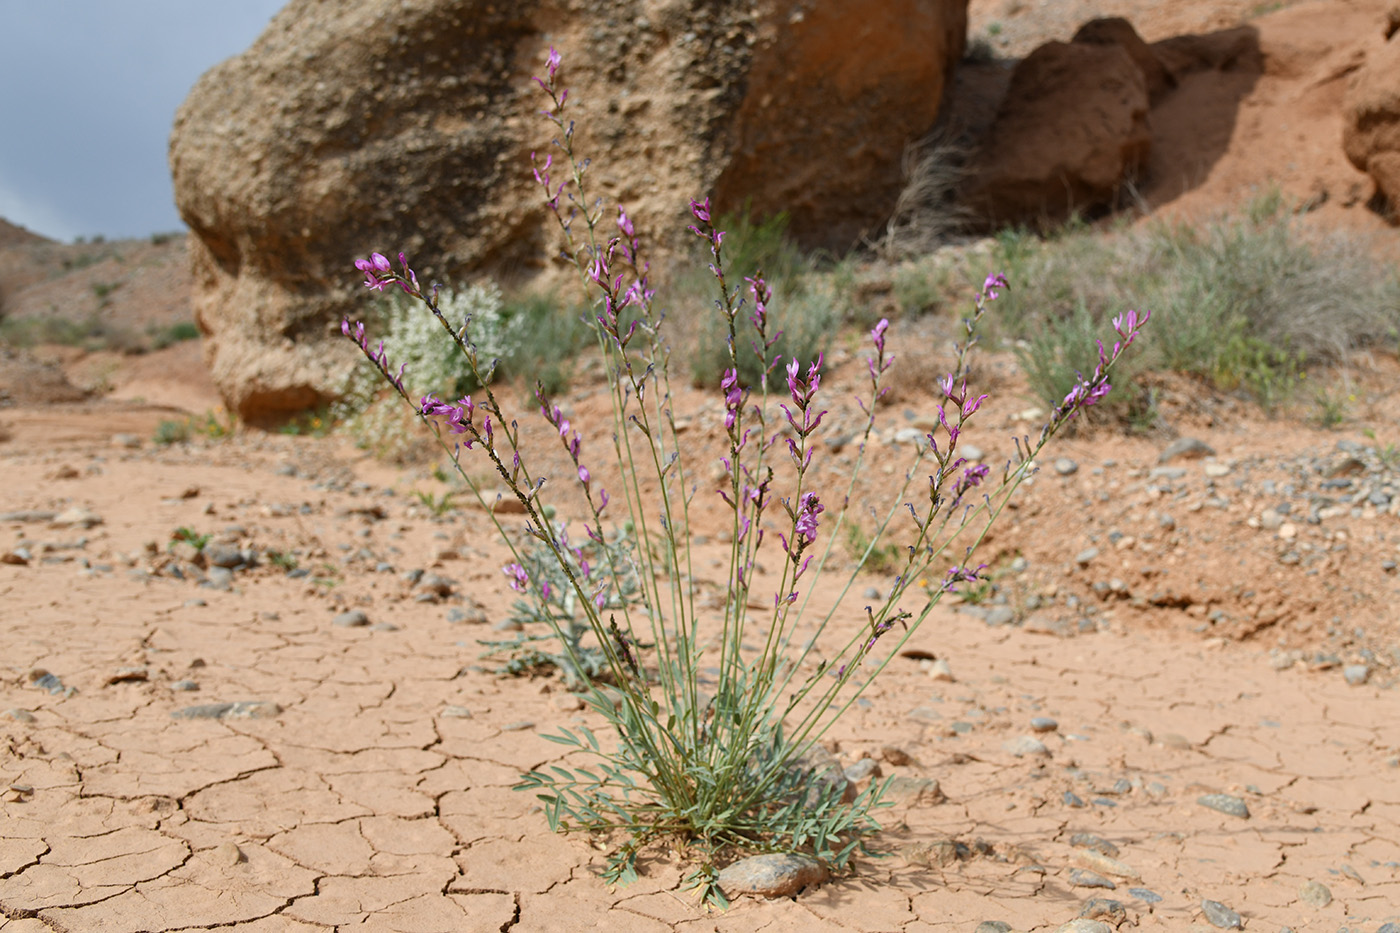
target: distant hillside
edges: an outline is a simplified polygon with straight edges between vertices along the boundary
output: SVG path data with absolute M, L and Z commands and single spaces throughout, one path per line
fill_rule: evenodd
M 13 224 L 3 218 L 0 218 L 0 249 L 35 244 L 40 244 L 54 242 L 47 238 L 32 232 L 21 226 Z

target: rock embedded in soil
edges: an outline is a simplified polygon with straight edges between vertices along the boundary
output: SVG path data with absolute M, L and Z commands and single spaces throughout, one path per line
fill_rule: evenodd
M 904 846 L 899 850 L 906 863 L 912 866 L 925 867 L 944 867 L 957 862 L 959 856 L 957 843 L 948 837 L 925 843 L 916 843 Z
M 282 708 L 277 703 L 268 701 L 235 701 L 192 706 L 173 711 L 171 718 L 193 720 L 198 719 L 263 719 L 272 718 L 282 713 Z
M 1093 888 L 1102 888 L 1110 890 L 1116 889 L 1116 884 L 1107 878 L 1092 871 L 1081 869 L 1070 869 L 1069 876 L 1071 885 L 1078 887 Z
M 884 798 L 890 801 L 910 806 L 933 805 L 942 801 L 944 796 L 937 778 L 915 777 L 901 775 L 892 778 L 889 782 Z
M 1058 721 L 1050 717 L 1033 717 L 1030 721 L 1030 725 L 1033 730 L 1040 733 L 1053 732 L 1058 729 Z
M 1343 676 L 1346 682 L 1352 686 L 1362 686 L 1369 680 L 1370 674 L 1370 669 L 1368 665 L 1364 664 L 1358 664 L 1354 665 L 1348 665 L 1343 668 Z
M 1222 903 L 1204 898 L 1201 903 L 1201 908 L 1207 920 L 1214 926 L 1221 929 L 1243 929 L 1243 923 L 1239 914 Z
M 1079 468 L 1077 463 L 1071 459 L 1064 457 L 1055 459 L 1053 466 L 1057 474 L 1064 476 L 1069 476 L 1075 474 Z
M 1011 933 L 1013 928 L 1008 923 L 1001 921 L 981 921 L 975 929 L 973 933 Z
M 1080 912 L 1080 918 L 1095 920 L 1102 920 L 1116 927 L 1126 921 L 1126 910 L 1118 900 L 1103 898 L 1094 898 L 1085 903 Z
M 1032 736 L 1021 736 L 1004 741 L 1001 746 L 1006 752 L 1017 758 L 1028 757 L 1050 757 L 1050 751 L 1042 741 Z
M 1101 920 L 1080 918 L 1061 925 L 1056 929 L 1056 933 L 1114 933 L 1113 928 Z
M 722 870 L 718 877 L 719 888 L 729 897 L 748 894 L 772 898 L 795 896 L 806 888 L 816 886 L 828 879 L 828 871 L 820 862 L 806 857 L 788 854 L 764 854 L 739 860 Z
M 1199 459 L 1216 454 L 1215 450 L 1205 443 L 1196 438 L 1182 437 L 1174 441 L 1163 450 L 1158 458 L 1158 463 L 1165 464 L 1177 459 Z
M 364 611 L 357 609 L 353 609 L 339 614 L 332 619 L 332 624 L 339 627 L 365 627 L 369 625 L 370 621 L 367 615 Z
M 1128 893 L 1135 898 L 1145 903 L 1152 904 L 1160 903 L 1163 899 L 1162 896 L 1157 894 L 1149 889 L 1138 887 L 1128 888 Z
M 1332 901 L 1332 895 L 1328 886 L 1316 881 L 1309 881 L 1302 885 L 1299 892 L 1299 899 L 1310 906 L 1320 909 L 1327 907 Z
M 1093 850 L 1112 858 L 1116 858 L 1121 852 L 1115 844 L 1096 835 L 1088 833 L 1075 833 L 1070 840 L 1070 846 Z
M 1132 881 L 1141 881 L 1141 876 L 1139 872 L 1121 861 L 1094 850 L 1085 848 L 1076 850 L 1074 856 L 1076 861 L 1083 867 L 1096 873 L 1113 876 Z
M 1197 803 L 1210 809 L 1229 815 L 1244 819 L 1249 819 L 1250 815 L 1246 802 L 1238 796 L 1226 794 L 1209 794 L 1198 797 Z

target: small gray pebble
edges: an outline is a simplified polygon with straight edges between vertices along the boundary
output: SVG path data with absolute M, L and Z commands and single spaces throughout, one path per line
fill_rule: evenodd
M 399 626 L 389 622 L 379 622 L 374 624 L 370 627 L 372 631 L 376 631 L 391 632 L 399 630 Z
M 1070 882 L 1073 886 L 1091 888 L 1102 888 L 1110 890 L 1116 889 L 1116 884 L 1103 876 L 1091 871 L 1083 869 L 1070 869 Z
M 19 722 L 31 724 L 37 721 L 35 716 L 28 710 L 18 708 L 14 708 L 6 711 L 5 715 L 9 718 Z
M 1151 904 L 1159 903 L 1163 900 L 1162 896 L 1157 894 L 1149 889 L 1138 887 L 1128 888 L 1128 893 L 1139 900 Z
M 1031 728 L 1036 732 L 1052 732 L 1058 729 L 1058 721 L 1050 717 L 1033 717 L 1030 721 Z
M 863 591 L 863 599 L 878 600 L 883 599 L 883 595 L 879 589 L 873 586 L 869 586 Z
M 203 548 L 202 553 L 205 559 L 212 567 L 225 568 L 233 568 L 243 563 L 243 556 L 237 547 L 217 542 L 210 542 Z
M 274 717 L 282 712 L 281 706 L 273 702 L 263 701 L 239 701 L 197 705 L 183 708 L 172 712 L 170 717 L 181 719 L 261 719 Z
M 1198 804 L 1225 814 L 1245 819 L 1249 818 L 1250 814 L 1245 801 L 1237 796 L 1226 794 L 1209 794 L 1200 796 L 1197 800 Z
M 1079 914 L 1079 918 L 1104 920 L 1112 925 L 1116 926 L 1126 921 L 1126 912 L 1122 904 L 1118 900 L 1103 898 L 1093 898 L 1085 903 Z
M 196 681 L 188 679 L 184 679 L 172 683 L 170 689 L 173 691 L 188 692 L 197 691 L 201 688 Z
M 791 854 L 766 854 L 740 859 L 719 872 L 718 883 L 721 889 L 731 897 L 746 893 L 769 897 L 792 897 L 804 889 L 821 884 L 828 876 L 828 870 L 815 860 Z
M 209 586 L 215 589 L 222 590 L 229 590 L 233 581 L 233 571 L 224 567 L 214 566 L 209 569 L 207 573 L 206 581 Z
M 1001 921 L 983 921 L 975 928 L 974 933 L 1010 933 L 1013 929 L 1008 923 Z
M 522 720 L 514 722 L 501 726 L 502 731 L 509 732 L 525 731 L 534 728 L 535 722 L 528 720 Z
M 1086 566 L 1094 560 L 1100 553 L 1098 547 L 1091 547 L 1085 549 L 1077 554 L 1074 561 L 1081 566 Z
M 1120 853 L 1119 848 L 1114 844 L 1096 835 L 1088 833 L 1076 833 L 1071 836 L 1070 845 L 1074 847 L 1089 849 L 1112 858 L 1117 858 Z
M 1393 922 L 1387 922 L 1377 929 L 1376 933 L 1400 933 L 1400 924 Z
M 1013 622 L 1015 618 L 1015 613 L 1013 609 L 1007 606 L 998 606 L 991 609 L 988 613 L 985 620 L 988 626 L 1000 626 L 1007 625 Z
M 1050 751 L 1042 741 L 1031 736 L 1021 736 L 1004 741 L 1001 746 L 1006 752 L 1017 758 L 1028 757 L 1050 757 Z
M 1084 800 L 1071 791 L 1065 791 L 1062 797 L 1063 802 L 1068 806 L 1075 808 L 1083 808 L 1085 805 Z
M 962 444 L 957 449 L 957 454 L 974 463 L 981 462 L 985 457 L 985 453 L 982 449 L 970 444 Z
M 333 625 L 341 627 L 361 627 L 368 626 L 370 623 L 368 616 L 364 611 L 358 609 L 354 609 L 338 614 L 332 621 Z
M 443 708 L 441 716 L 445 718 L 459 718 L 468 719 L 472 718 L 472 713 L 468 708 L 456 705 L 448 705 Z
M 1222 903 L 1207 899 L 1202 899 L 1201 908 L 1207 919 L 1211 924 L 1221 929 L 1243 929 L 1243 924 L 1239 914 Z
M 1346 682 L 1352 686 L 1359 686 L 1363 685 L 1368 681 L 1370 674 L 1370 669 L 1368 665 L 1364 664 L 1356 664 L 1354 665 L 1348 665 L 1343 668 L 1343 675 Z
M 1177 458 L 1196 459 L 1215 455 L 1214 449 L 1200 440 L 1193 438 L 1181 437 L 1166 447 L 1159 456 L 1159 463 L 1167 463 Z
M 523 626 L 518 620 L 507 618 L 499 621 L 492 625 L 492 630 L 498 632 L 502 632 L 523 631 Z
M 1313 907 L 1320 909 L 1328 906 L 1332 901 L 1332 895 L 1328 886 L 1316 881 L 1309 881 L 1302 885 L 1299 892 L 1299 899 Z
M 198 598 L 187 599 L 183 604 L 186 607 L 202 607 L 207 606 L 207 602 L 205 600 Z
M 1071 459 L 1064 457 L 1055 459 L 1053 466 L 1055 470 L 1059 475 L 1064 476 L 1072 475 L 1078 471 L 1079 467 L 1077 463 Z

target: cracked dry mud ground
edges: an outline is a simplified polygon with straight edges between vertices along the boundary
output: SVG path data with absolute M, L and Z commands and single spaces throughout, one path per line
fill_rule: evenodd
M 447 621 L 454 603 L 416 602 L 400 572 L 422 566 L 455 580 L 458 597 L 500 619 L 506 600 L 480 511 L 436 521 L 404 493 L 410 481 L 327 440 L 249 436 L 206 446 L 129 449 L 110 445 L 116 431 L 149 437 L 158 412 L 99 407 L 8 410 L 12 441 L 0 446 L 0 511 L 88 508 L 104 521 L 87 530 L 10 517 L 0 551 L 27 542 L 34 556 L 27 565 L 0 565 L 0 915 L 4 933 L 210 929 L 456 931 L 972 931 L 981 920 L 1003 920 L 1017 930 L 1055 930 L 1096 896 L 1120 901 L 1127 929 L 1208 929 L 1201 899 L 1227 903 L 1251 930 L 1375 930 L 1400 918 L 1400 709 L 1389 668 L 1359 686 L 1301 664 L 1279 671 L 1258 641 L 1238 642 L 1143 620 L 1198 618 L 1153 606 L 1093 631 L 1035 625 L 994 627 L 966 612 L 939 611 L 913 644 L 948 662 L 955 680 L 934 679 L 917 659 L 900 660 L 833 737 L 844 764 L 871 754 L 887 776 L 910 778 L 885 816 L 884 857 L 795 900 L 740 900 L 725 914 L 705 911 L 680 886 L 681 866 L 662 854 L 646 863 L 640 882 L 611 890 L 596 877 L 604 853 L 583 837 L 550 835 L 532 797 L 509 789 L 521 771 L 562 757 L 541 735 L 583 716 L 552 679 L 504 679 L 480 668 L 477 643 L 489 625 Z M 263 566 L 234 574 L 231 591 L 202 587 L 157 571 L 174 528 L 220 533 L 264 552 Z M 296 580 L 266 562 L 267 550 L 310 552 L 313 576 Z M 218 720 L 172 717 L 187 706 L 242 701 L 264 703 Z M 1016 747 L 1036 716 L 1054 718 L 1041 753 Z M 1249 817 L 1228 816 L 1197 802 L 1215 792 L 1241 798 Z M 1050 478 L 1028 490 L 1026 515 L 1053 504 Z M 336 627 L 335 614 L 357 606 L 378 626 Z M 1332 901 L 1320 908 L 1299 896 L 1306 882 L 1326 884 Z M 1072 840 L 1086 832 L 1111 845 L 1114 862 Z M 1116 888 L 1083 888 L 1089 870 Z M 1077 529 L 1067 529 L 1061 549 L 1074 553 Z

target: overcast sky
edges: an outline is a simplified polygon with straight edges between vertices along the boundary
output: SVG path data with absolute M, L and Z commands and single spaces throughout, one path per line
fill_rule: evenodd
M 166 155 L 173 114 L 199 76 L 218 62 L 247 49 L 286 0 L 0 0 L 4 37 L 0 50 L 0 216 L 60 241 L 82 236 L 130 237 L 183 229 L 174 205 Z

